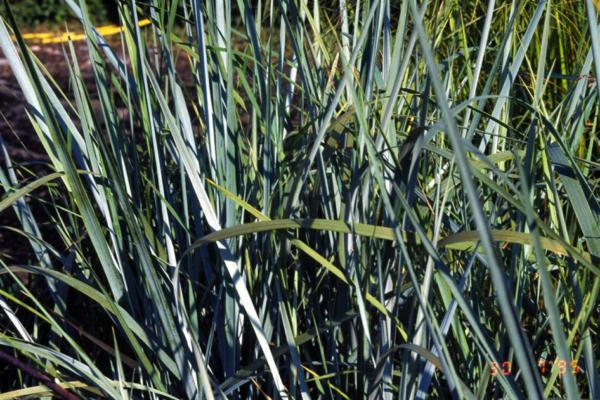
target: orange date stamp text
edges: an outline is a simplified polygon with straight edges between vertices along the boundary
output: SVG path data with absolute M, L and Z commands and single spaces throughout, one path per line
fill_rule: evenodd
M 581 369 L 578 365 L 578 360 L 572 360 L 570 361 L 562 359 L 551 360 L 539 359 L 538 364 L 539 372 L 543 375 L 550 373 L 554 367 L 558 369 L 558 374 L 562 376 L 568 373 L 575 375 L 580 374 Z M 501 362 L 490 362 L 491 369 L 490 372 L 491 376 L 499 376 L 497 375 L 509 376 L 513 373 L 511 361 L 505 361 Z

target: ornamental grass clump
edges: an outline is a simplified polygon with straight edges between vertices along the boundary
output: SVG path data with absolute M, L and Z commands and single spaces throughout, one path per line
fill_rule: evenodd
M 395 1 L 217 0 L 180 0 L 118 1 L 120 32 L 105 38 L 93 23 L 85 1 L 64 0 L 77 24 L 69 23 L 70 38 L 57 47 L 64 53 L 65 82 L 56 81 L 28 45 L 6 0 L 0 15 L 0 47 L 27 104 L 25 111 L 47 158 L 34 169 L 12 158 L 0 139 L 0 212 L 12 215 L 11 224 L 1 228 L 27 247 L 27 258 L 0 254 L 0 386 L 3 399 L 24 397 L 168 399 L 325 398 L 600 398 L 598 308 L 600 275 L 599 128 L 600 25 L 595 0 L 572 2 L 541 0 Z

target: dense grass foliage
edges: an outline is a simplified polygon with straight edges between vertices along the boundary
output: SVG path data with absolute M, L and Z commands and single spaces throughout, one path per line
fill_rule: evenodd
M 318 0 L 157 0 L 120 2 L 118 13 L 125 30 L 108 44 L 94 30 L 85 1 L 64 0 L 80 23 L 69 29 L 85 31 L 95 84 L 85 83 L 73 43 L 64 43 L 65 65 L 70 77 L 69 90 L 61 91 L 22 39 L 8 6 L 0 18 L 0 45 L 28 102 L 28 114 L 49 159 L 45 174 L 13 163 L 2 146 L 0 211 L 16 215 L 11 231 L 30 244 L 30 259 L 0 258 L 1 386 L 9 398 L 50 395 L 95 398 L 480 398 L 600 397 L 598 310 L 600 239 L 599 162 L 600 28 L 595 0 L 571 1 L 417 0 L 331 1 L 323 8 Z M 136 23 L 150 17 L 153 25 L 142 30 Z M 31 211 L 38 202 L 45 213 Z

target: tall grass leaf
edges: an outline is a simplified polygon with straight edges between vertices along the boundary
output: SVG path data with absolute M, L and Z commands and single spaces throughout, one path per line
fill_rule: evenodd
M 529 397 L 538 398 L 542 396 L 541 382 L 531 353 L 531 346 L 520 329 L 515 308 L 511 301 L 505 276 L 494 249 L 489 224 L 481 207 L 470 172 L 470 170 L 461 139 L 456 128 L 456 123 L 450 111 L 442 85 L 439 79 L 438 67 L 434 60 L 428 40 L 418 13 L 416 2 L 412 0 L 410 4 L 412 17 L 416 19 L 415 24 L 422 50 L 431 73 L 432 84 L 451 143 L 455 153 L 457 163 L 461 173 L 462 181 L 477 228 L 481 236 L 481 244 L 485 251 L 491 275 L 494 282 L 498 301 L 510 339 L 515 349 L 515 353 L 523 372 L 523 380 L 527 388 Z
M 240 299 L 241 304 L 245 310 L 265 356 L 268 362 L 275 386 L 282 397 L 287 397 L 278 369 L 273 357 L 259 319 L 247 288 L 242 279 L 239 262 L 234 259 L 226 243 L 217 240 L 217 246 Z M 221 227 L 212 205 L 200 180 L 200 175 L 193 158 L 170 111 L 158 84 L 153 76 L 149 74 L 149 80 L 163 112 L 167 118 L 167 122 L 179 153 L 179 157 L 187 172 L 205 217 L 210 227 L 215 231 L 219 231 Z

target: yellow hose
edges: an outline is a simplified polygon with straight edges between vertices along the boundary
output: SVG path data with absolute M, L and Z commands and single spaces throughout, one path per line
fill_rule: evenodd
M 64 43 L 68 41 L 77 41 L 84 40 L 86 36 L 84 33 L 73 33 L 75 32 L 63 33 L 42 32 L 38 33 L 31 33 L 23 34 L 24 40 L 35 41 L 43 44 L 60 43 Z M 98 27 L 96 29 L 98 33 L 105 37 L 117 34 L 125 30 L 124 26 L 109 25 Z M 151 24 L 150 19 L 144 19 L 139 22 L 138 26 L 143 27 Z

